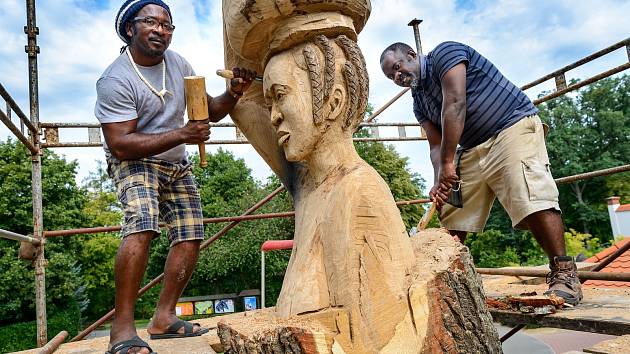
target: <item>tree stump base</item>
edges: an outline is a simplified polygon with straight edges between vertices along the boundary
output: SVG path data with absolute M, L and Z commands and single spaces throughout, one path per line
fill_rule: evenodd
M 284 319 L 277 316 L 274 308 L 249 312 L 241 319 L 218 322 L 218 334 L 226 353 L 248 354 L 253 353 L 275 354 L 318 353 L 348 354 L 375 353 L 502 353 L 501 345 L 490 314 L 486 308 L 481 280 L 475 269 L 468 250 L 443 230 L 430 229 L 411 238 L 416 261 L 413 271 L 408 276 L 408 301 L 413 324 L 413 331 L 396 330 L 396 339 L 388 344 L 386 348 L 368 348 L 358 351 L 353 344 L 353 334 L 350 329 L 351 318 L 344 308 L 329 308 Z

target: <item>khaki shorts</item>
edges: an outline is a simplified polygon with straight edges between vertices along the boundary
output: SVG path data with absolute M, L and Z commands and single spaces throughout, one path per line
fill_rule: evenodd
M 442 226 L 450 230 L 482 232 L 496 196 L 511 218 L 513 228 L 517 227 L 525 217 L 538 211 L 550 209 L 560 210 L 558 202 L 558 190 L 552 176 L 545 144 L 542 123 L 537 115 L 526 117 L 483 143 L 462 153 L 459 167 L 463 204 L 463 208 L 457 208 L 448 204 L 443 207 L 440 216 Z

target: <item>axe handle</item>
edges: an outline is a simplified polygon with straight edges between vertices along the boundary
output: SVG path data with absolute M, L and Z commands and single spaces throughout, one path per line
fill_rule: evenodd
M 432 204 L 431 202 L 431 206 L 429 209 L 422 217 L 417 226 L 418 231 L 419 230 L 424 230 L 427 226 L 429 222 L 436 210 L 436 204 L 434 201 Z

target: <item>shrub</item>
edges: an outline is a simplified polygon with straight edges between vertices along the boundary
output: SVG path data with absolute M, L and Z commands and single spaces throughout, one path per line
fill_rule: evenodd
M 36 321 L 31 321 L 12 324 L 4 327 L 0 327 L 0 352 L 4 353 L 29 349 L 37 347 L 36 337 L 37 331 Z M 61 311 L 49 317 L 47 326 L 48 340 L 50 340 L 60 332 L 64 330 L 69 332 L 68 338 L 74 337 L 80 329 L 80 313 L 78 303 L 71 308 Z

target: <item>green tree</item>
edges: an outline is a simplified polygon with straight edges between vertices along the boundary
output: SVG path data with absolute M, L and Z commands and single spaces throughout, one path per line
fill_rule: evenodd
M 496 267 L 517 266 L 521 263 L 519 255 L 516 249 L 503 241 L 503 235 L 500 231 L 494 230 L 488 230 L 483 232 L 471 235 L 467 238 L 465 243 L 469 248 L 477 267 Z
M 89 319 L 99 317 L 114 307 L 114 262 L 118 247 L 120 243 L 119 233 L 103 233 L 92 235 L 78 235 L 74 236 L 83 246 L 79 256 L 87 298 L 89 299 L 89 305 L 84 314 Z M 83 208 L 83 213 L 88 221 L 85 227 L 111 226 L 120 225 L 122 218 L 121 208 L 113 184 L 106 171 L 106 165 L 101 161 L 97 161 L 97 167 L 95 171 L 90 172 L 88 177 L 83 180 L 83 187 L 86 192 L 88 199 Z
M 191 289 L 190 294 L 233 292 L 260 287 L 260 248 L 263 242 L 270 239 L 291 239 L 293 235 L 293 219 L 282 218 L 242 222 L 218 240 L 200 257 L 200 261 L 191 283 L 196 289 Z M 195 169 L 195 175 L 200 185 L 205 216 L 210 217 L 232 215 L 239 215 L 279 186 L 278 180 L 274 177 L 265 185 L 259 185 L 251 176 L 251 172 L 242 159 L 237 159 L 230 153 L 221 149 L 208 158 L 208 169 Z M 293 209 L 287 193 L 283 192 L 260 209 L 257 213 L 268 213 L 288 211 Z M 287 254 L 281 261 L 277 258 L 283 254 L 274 252 L 268 257 L 267 270 L 271 277 L 267 279 L 268 284 L 281 283 L 281 278 L 274 277 L 275 267 L 279 261 L 285 269 L 288 262 Z M 207 236 L 213 235 L 225 226 L 225 224 L 210 224 L 206 226 Z M 271 299 L 275 294 L 269 293 Z
M 5 142 L 0 142 L 0 228 L 23 234 L 32 233 L 32 200 L 30 155 L 21 143 L 9 139 Z M 51 151 L 45 150 L 42 159 L 42 190 L 44 225 L 46 229 L 69 228 L 79 227 L 87 221 L 81 211 L 86 201 L 86 196 L 76 184 L 75 179 L 77 162 L 68 162 Z M 78 308 L 85 305 L 84 287 L 82 283 L 81 268 L 75 256 L 81 249 L 81 245 L 69 238 L 49 239 L 46 244 L 46 256 L 48 263 L 46 274 L 47 311 L 50 316 L 69 308 Z M 17 259 L 18 242 L 0 239 L 0 324 L 34 319 L 34 273 L 31 265 Z
M 581 90 L 576 98 L 565 96 L 548 102 L 539 106 L 541 118 L 550 125 L 551 129 L 547 139 L 548 150 L 552 169 L 557 176 L 567 176 L 627 164 L 630 156 L 630 82 L 630 76 L 625 75 L 618 77 L 601 80 Z M 630 185 L 626 174 L 578 181 L 560 187 L 560 201 L 566 225 L 584 233 L 594 234 L 605 240 L 609 240 L 612 236 L 604 199 L 614 193 L 626 195 Z

